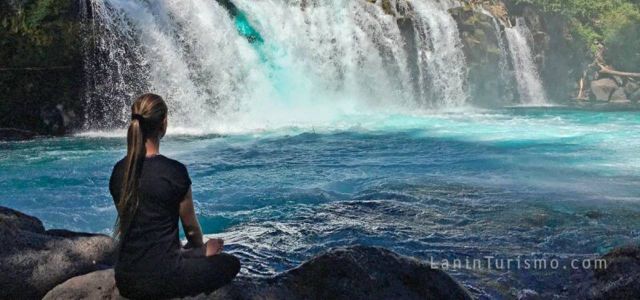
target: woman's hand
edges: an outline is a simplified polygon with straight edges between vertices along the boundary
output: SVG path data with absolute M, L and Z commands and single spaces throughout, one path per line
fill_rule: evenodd
M 213 256 L 222 253 L 224 245 L 224 241 L 221 239 L 211 239 L 206 242 L 205 247 L 206 245 L 206 256 Z

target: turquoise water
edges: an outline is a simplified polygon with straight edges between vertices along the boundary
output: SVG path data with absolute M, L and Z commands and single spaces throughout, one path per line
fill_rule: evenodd
M 329 247 L 353 244 L 383 245 L 401 253 L 424 258 L 480 258 L 485 255 L 508 257 L 519 255 L 541 257 L 590 258 L 621 245 L 640 241 L 640 116 L 635 112 L 590 112 L 556 108 L 537 109 L 515 108 L 501 110 L 409 115 L 366 114 L 345 116 L 323 126 L 305 127 L 285 127 L 225 135 L 170 135 L 163 141 L 161 152 L 186 164 L 191 174 L 198 215 L 206 234 L 226 238 L 228 250 L 241 256 L 247 273 L 267 275 L 289 268 Z M 86 133 L 71 137 L 0 143 L 0 204 L 40 217 L 48 228 L 110 233 L 116 215 L 107 187 L 112 165 L 125 154 L 125 142 L 120 131 L 112 133 Z M 452 274 L 479 295 L 501 298 L 524 288 L 561 294 L 570 274 L 566 272 L 496 271 L 452 270 Z

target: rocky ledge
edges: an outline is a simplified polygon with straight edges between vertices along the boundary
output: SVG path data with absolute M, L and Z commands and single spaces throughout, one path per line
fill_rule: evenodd
M 375 247 L 353 246 L 353 247 L 333 249 L 312 259 L 296 268 L 268 278 L 238 277 L 230 284 L 208 295 L 202 294 L 189 299 L 472 299 L 471 295 L 445 272 L 432 268 L 427 264 L 411 258 L 401 256 L 387 250 Z M 113 270 L 109 269 L 73 278 L 51 290 L 43 299 L 122 299 L 115 285 Z
M 64 230 L 46 230 L 40 220 L 36 218 L 5 207 L 0 207 L 0 299 L 36 299 L 40 298 L 57 285 L 72 277 L 84 274 L 109 267 L 113 262 L 112 256 L 114 248 L 111 238 L 103 235 L 71 232 Z
M 362 246 L 352 246 L 327 251 L 293 269 L 271 277 L 240 276 L 230 284 L 208 295 L 202 294 L 188 299 L 472 299 L 472 295 L 444 271 L 433 268 L 427 263 L 397 254 L 383 248 Z M 57 230 L 46 230 L 40 220 L 8 208 L 0 207 L 0 299 L 115 299 L 123 299 L 116 288 L 112 266 L 114 246 L 112 240 L 108 236 Z M 640 299 L 640 290 L 637 284 L 640 280 L 640 246 L 617 249 L 604 256 L 609 268 L 590 274 L 589 279 L 576 283 L 576 289 L 584 293 L 581 298 L 590 299 Z

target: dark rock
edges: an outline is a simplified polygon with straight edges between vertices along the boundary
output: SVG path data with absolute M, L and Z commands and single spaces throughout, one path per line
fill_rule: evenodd
M 623 247 L 614 250 L 602 257 L 606 262 L 606 268 L 596 268 L 594 271 L 594 279 L 583 298 L 590 299 L 640 299 L 640 245 L 635 246 Z
M 505 100 L 510 101 L 513 97 L 508 92 L 510 82 L 506 81 L 502 73 L 501 64 L 501 54 L 500 44 L 502 41 L 502 32 L 498 29 L 498 33 L 493 18 L 469 7 L 458 7 L 449 10 L 451 14 L 457 23 L 463 45 L 463 49 L 468 70 L 468 77 L 469 91 L 474 99 L 474 104 L 487 107 L 500 107 L 508 104 Z
M 396 22 L 401 33 L 404 42 L 404 49 L 407 54 L 407 62 L 409 67 L 410 65 L 410 70 L 412 78 L 417 78 L 420 76 L 418 56 L 418 48 L 416 44 L 416 36 L 414 28 L 414 23 L 412 19 L 408 17 L 404 17 L 402 18 L 398 18 Z M 419 90 L 419 84 L 418 80 L 413 80 L 413 89 L 416 94 Z
M 0 206 L 0 227 L 4 229 L 10 229 L 16 231 L 20 230 L 23 231 L 27 231 L 37 233 L 44 233 L 45 229 L 41 221 L 35 217 L 27 215 L 18 211 L 5 207 Z
M 48 291 L 57 285 L 72 277 L 95 271 L 113 263 L 112 255 L 114 248 L 113 242 L 110 237 L 102 235 L 75 234 L 69 231 L 52 231 L 58 235 L 48 235 L 38 219 L 4 207 L 0 207 L 0 272 L 0 299 L 30 299 L 40 298 Z
M 86 1 L 68 0 L 45 1 L 37 0 L 0 1 L 0 38 L 2 45 L 0 49 L 0 121 L 0 127 L 20 128 L 40 134 L 66 134 L 75 126 L 80 124 L 84 103 L 81 99 L 84 85 L 83 53 L 90 48 L 90 44 L 84 45 L 85 39 L 80 9 Z
M 7 140 L 23 140 L 30 139 L 36 136 L 37 135 L 36 133 L 31 131 L 13 128 L 0 128 L 0 141 Z
M 63 229 L 49 229 L 51 230 L 46 230 L 46 234 L 50 236 L 54 236 L 66 238 L 88 237 L 92 237 L 96 235 L 92 233 L 76 232 Z
M 472 299 L 468 292 L 442 270 L 433 269 L 427 264 L 411 258 L 404 257 L 382 248 L 359 246 L 331 250 L 312 259 L 298 267 L 270 278 L 257 278 L 239 277 L 231 284 L 220 289 L 209 295 L 202 294 L 189 299 Z M 86 297 L 105 299 L 117 299 L 118 295 L 113 278 L 113 270 L 97 272 L 74 278 L 55 288 L 46 295 L 44 299 L 78 299 Z
M 596 100 L 601 101 L 609 101 L 610 97 L 618 89 L 618 85 L 614 80 L 607 78 L 596 80 L 591 82 L 591 91 Z

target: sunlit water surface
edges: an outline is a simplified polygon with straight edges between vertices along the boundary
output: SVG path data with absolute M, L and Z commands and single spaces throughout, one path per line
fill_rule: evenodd
M 518 256 L 566 259 L 595 257 L 617 246 L 640 241 L 640 118 L 635 112 L 587 112 L 556 108 L 494 110 L 418 115 L 348 115 L 324 126 L 288 127 L 222 135 L 171 135 L 163 140 L 161 152 L 186 164 L 191 175 L 198 216 L 206 234 L 225 238 L 227 250 L 241 256 L 245 273 L 268 275 L 287 269 L 330 247 L 355 244 L 378 245 L 427 260 L 481 258 L 488 256 L 514 258 Z M 107 188 L 112 165 L 125 154 L 125 142 L 120 132 L 112 133 L 88 133 L 73 137 L 0 143 L 0 203 L 36 216 L 44 221 L 46 227 L 105 233 L 110 233 L 116 213 Z M 500 298 L 512 296 L 525 289 L 562 294 L 571 273 L 566 271 L 470 270 L 461 269 L 448 271 L 478 295 Z

